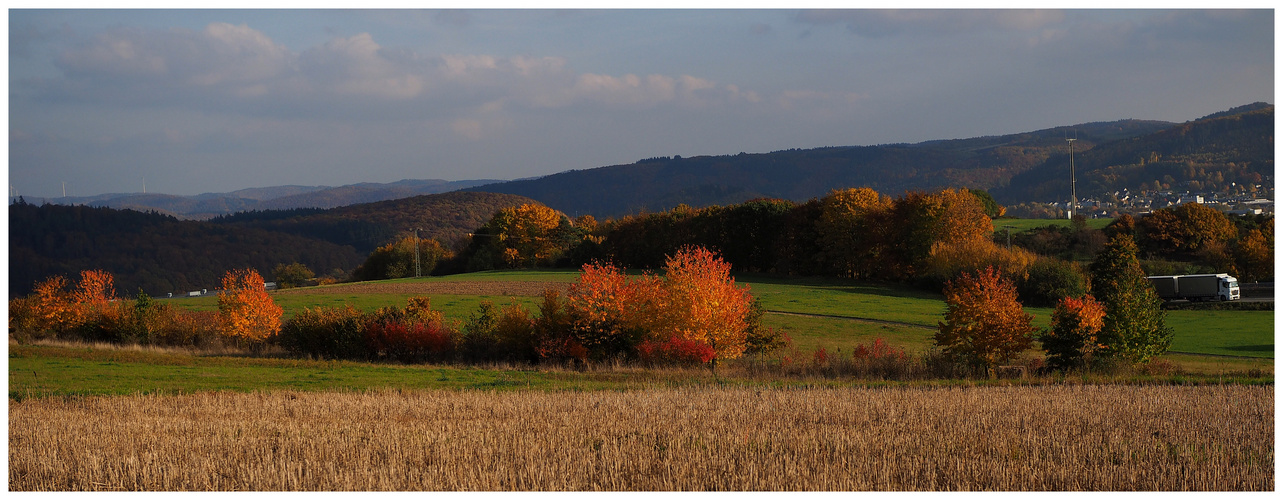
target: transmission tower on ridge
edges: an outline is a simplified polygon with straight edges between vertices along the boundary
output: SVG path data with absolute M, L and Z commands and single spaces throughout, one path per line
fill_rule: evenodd
M 1068 218 L 1072 219 L 1074 212 L 1077 208 L 1076 185 L 1076 181 L 1075 168 L 1073 158 L 1073 142 L 1077 138 L 1068 138 L 1066 139 L 1069 144 L 1071 165 L 1071 201 L 1068 213 Z

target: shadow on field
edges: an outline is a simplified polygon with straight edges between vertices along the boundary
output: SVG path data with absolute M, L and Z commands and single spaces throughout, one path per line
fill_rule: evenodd
M 1226 350 L 1244 352 L 1274 352 L 1274 344 L 1264 344 L 1262 345 L 1229 346 L 1225 348 Z

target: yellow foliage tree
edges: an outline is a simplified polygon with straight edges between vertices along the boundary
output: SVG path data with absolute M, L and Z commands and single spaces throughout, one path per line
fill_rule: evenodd
M 222 332 L 226 336 L 247 342 L 252 346 L 260 346 L 270 337 L 279 332 L 281 325 L 282 308 L 274 302 L 265 290 L 264 280 L 257 271 L 250 269 L 229 270 L 223 277 L 222 284 L 223 291 L 218 294 L 219 314 Z
M 514 267 L 532 266 L 542 263 L 550 263 L 559 249 L 558 230 L 564 223 L 570 224 L 560 212 L 539 204 L 525 204 L 518 207 L 501 209 L 488 224 L 490 232 L 497 239 L 496 244 L 502 248 L 500 251 L 505 264 Z

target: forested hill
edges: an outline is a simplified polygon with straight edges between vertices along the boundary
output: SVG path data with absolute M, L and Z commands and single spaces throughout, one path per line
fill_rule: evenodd
M 1145 135 L 1174 126 L 1167 122 L 1127 120 L 1077 125 L 1012 135 L 906 144 L 859 147 L 839 147 L 726 156 L 672 157 L 651 158 L 632 164 L 564 172 L 540 178 L 475 187 L 468 190 L 518 194 L 532 198 L 570 215 L 619 216 L 644 210 L 661 211 L 683 203 L 694 206 L 737 203 L 755 198 L 770 197 L 802 201 L 823 195 L 838 187 L 866 186 L 894 196 L 908 190 L 953 186 L 992 189 L 1005 185 L 1009 179 L 1067 151 L 1065 138 L 1077 133 L 1078 147 L 1087 148 L 1097 144 Z
M 538 202 L 522 196 L 480 192 L 451 192 L 346 206 L 327 210 L 309 209 L 250 211 L 211 219 L 212 224 L 268 230 L 316 238 L 342 245 L 350 245 L 363 254 L 389 242 L 398 235 L 408 233 L 418 228 L 420 237 L 436 239 L 446 244 L 464 236 L 483 225 L 500 209 Z
M 1080 197 L 1108 197 L 1118 190 L 1174 190 L 1200 192 L 1238 192 L 1261 182 L 1264 176 L 1273 175 L 1274 145 L 1274 107 L 1263 102 L 1215 114 L 1153 133 L 1098 145 L 1092 149 L 1075 146 L 1074 160 L 1077 177 L 1077 190 Z M 1027 201 L 1066 201 L 1070 190 L 1068 153 L 1052 157 L 1037 167 L 1014 176 L 1008 186 L 991 192 L 997 200 L 1004 203 Z
M 35 282 L 59 273 L 75 281 L 82 270 L 103 269 L 115 275 L 117 293 L 133 296 L 140 288 L 152 295 L 163 296 L 167 293 L 216 288 L 226 270 L 250 267 L 267 276 L 277 264 L 300 262 L 322 275 L 336 269 L 352 270 L 366 257 L 352 247 L 296 235 L 258 229 L 179 220 L 163 214 L 85 206 L 37 205 L 21 202 L 9 205 L 9 297 L 29 294 Z
M 29 200 L 37 204 L 45 202 L 67 205 L 86 205 L 122 209 L 127 208 L 144 212 L 154 211 L 183 219 L 202 220 L 238 212 L 260 210 L 284 210 L 302 208 L 329 208 L 453 191 L 458 189 L 499 182 L 495 180 L 473 180 L 449 181 L 434 179 L 421 180 L 408 179 L 390 183 L 361 183 L 336 187 L 291 185 L 244 189 L 226 193 L 207 193 L 191 196 L 137 193 L 117 193 L 83 197 L 67 197 Z

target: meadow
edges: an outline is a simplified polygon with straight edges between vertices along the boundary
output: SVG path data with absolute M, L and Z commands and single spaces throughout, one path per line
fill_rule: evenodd
M 821 347 L 845 352 L 880 338 L 913 354 L 929 351 L 938 322 L 943 319 L 945 304 L 941 295 L 905 286 L 863 283 L 831 278 L 793 278 L 745 273 L 737 275 L 737 283 L 747 285 L 766 310 L 763 325 L 788 331 L 799 350 L 809 352 Z M 519 271 L 491 271 L 440 277 L 410 278 L 369 283 L 345 284 L 285 290 L 271 293 L 274 300 L 283 307 L 287 318 L 303 307 L 350 305 L 368 311 L 387 306 L 404 306 L 408 298 L 419 295 L 430 296 L 433 308 L 442 311 L 448 320 L 462 322 L 476 312 L 480 303 L 487 300 L 499 306 L 517 302 L 537 314 L 539 295 L 546 286 L 563 289 L 578 277 L 577 270 L 527 270 Z M 1176 332 L 1171 351 L 1177 353 L 1272 360 L 1274 355 L 1274 311 L 1234 311 L 1168 310 L 1167 323 Z M 197 310 L 217 310 L 217 297 L 172 299 L 171 304 Z M 1034 316 L 1033 326 L 1044 329 L 1050 321 L 1052 308 L 1026 307 L 1026 311 Z

